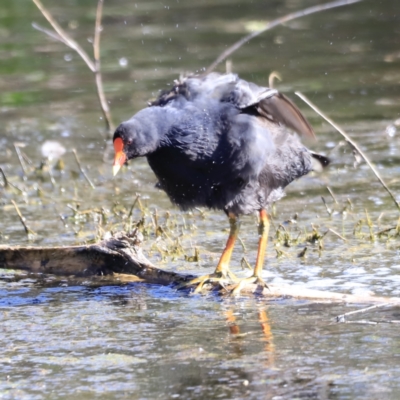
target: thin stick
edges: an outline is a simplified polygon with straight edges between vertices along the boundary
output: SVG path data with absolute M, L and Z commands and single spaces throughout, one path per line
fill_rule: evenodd
M 377 325 L 378 323 L 379 322 L 364 320 L 352 321 L 348 321 L 344 320 L 346 321 L 337 321 L 337 322 L 349 324 L 353 324 L 370 325 Z
M 359 320 L 357 321 L 344 321 L 344 323 L 349 324 L 358 324 L 367 325 L 371 325 L 386 324 L 384 323 L 391 324 L 399 324 L 400 322 L 400 320 L 399 320 L 378 321 L 360 320 Z
M 337 232 L 331 228 L 330 229 L 329 227 L 328 232 L 330 232 L 338 237 L 342 240 L 346 242 L 347 242 L 347 239 L 345 238 Z
M 237 238 L 242 247 L 242 248 L 245 254 L 246 252 L 247 254 L 247 249 L 244 242 L 239 235 Z
M 111 134 L 115 129 L 114 124 L 113 124 L 110 111 L 104 92 L 101 72 L 100 53 L 100 37 L 102 29 L 101 22 L 103 6 L 104 0 L 99 0 L 97 5 L 95 26 L 93 48 L 94 46 L 95 77 L 98 97 L 105 119 L 107 129 Z
M 0 173 L 2 176 L 4 183 L 4 188 L 8 188 L 9 184 L 8 180 L 2 168 L 0 168 Z
M 28 226 L 25 221 L 25 219 L 20 211 L 18 206 L 17 205 L 14 200 L 11 200 L 11 202 L 13 205 L 19 217 L 20 221 L 24 228 L 25 232 L 27 235 L 31 234 L 35 234 L 34 233 Z
M 243 256 L 241 262 L 242 270 L 243 268 L 244 270 L 243 265 L 247 268 L 252 271 L 253 269 L 254 268 L 250 265 L 245 256 Z
M 357 151 L 367 164 L 375 175 L 383 187 L 389 194 L 398 210 L 400 211 L 400 206 L 395 197 L 381 177 L 376 169 L 363 152 L 357 144 L 357 143 L 350 138 L 347 133 L 336 124 L 329 118 L 320 110 L 305 96 L 299 92 L 294 93 L 299 97 L 327 122 L 333 127 L 343 136 L 347 143 L 349 143 L 351 147 Z
M 82 167 L 76 151 L 74 148 L 72 151 L 75 157 L 76 162 L 80 171 L 83 175 L 92 188 L 93 189 L 95 189 L 95 185 L 92 183 L 90 179 L 85 172 Z
M 379 236 L 392 230 L 394 230 L 398 228 L 397 226 L 391 226 L 393 227 L 389 227 L 384 229 L 377 232 L 376 235 Z
M 23 158 L 20 150 L 18 146 L 14 142 L 14 147 L 18 157 L 18 159 L 22 168 L 24 175 L 27 175 L 28 172 L 26 164 Z
M 352 315 L 363 313 L 379 308 L 385 307 L 389 305 L 390 304 L 380 304 L 372 306 L 365 308 L 364 308 L 357 310 L 351 311 L 347 313 L 340 315 L 335 318 L 337 322 L 345 322 L 346 317 Z M 399 304 L 400 306 L 400 301 Z M 392 303 L 391 306 L 393 305 Z
M 333 212 L 334 211 L 330 209 L 327 204 L 324 197 L 322 195 L 321 198 L 326 208 L 326 210 L 329 216 L 331 216 Z
M 327 3 L 323 5 L 319 5 L 307 8 L 306 9 L 291 13 L 284 16 L 276 19 L 267 23 L 265 27 L 261 30 L 253 32 L 238 41 L 226 50 L 206 69 L 205 74 L 207 74 L 214 70 L 218 64 L 219 64 L 246 43 L 252 39 L 263 33 L 276 27 L 277 26 L 298 18 L 306 16 L 315 13 L 333 8 L 347 5 L 351 4 L 356 3 L 363 0 L 340 0 Z
M 59 35 L 55 32 L 49 30 L 34 22 L 33 21 L 32 26 L 33 28 L 43 33 L 44 33 L 50 37 L 63 43 L 68 46 L 68 45 L 60 35 Z
M 2 168 L 0 168 L 0 173 L 5 181 L 5 188 L 9 188 L 7 187 L 10 186 L 15 189 L 19 191 L 20 193 L 24 193 L 24 190 L 21 189 L 9 181 L 4 172 Z
M 39 0 L 32 0 L 56 32 L 56 34 L 36 24 L 31 24 L 34 28 L 63 43 L 78 53 L 78 54 L 86 64 L 91 71 L 95 74 L 95 78 L 98 97 L 108 132 L 111 133 L 114 129 L 114 125 L 112 121 L 110 111 L 104 92 L 100 70 L 100 42 L 101 22 L 101 18 L 104 0 L 99 0 L 97 8 L 94 38 L 94 57 L 95 61 L 93 62 L 90 57 L 82 47 L 68 35 L 65 31 L 57 22 L 50 13 Z
M 95 72 L 95 66 L 93 62 L 88 55 L 80 45 L 71 38 L 68 35 L 63 29 L 57 22 L 50 13 L 43 5 L 40 0 L 32 0 L 37 7 L 48 21 L 53 28 L 62 39 L 62 42 L 72 49 L 76 51 L 87 65 L 92 72 Z
M 327 187 L 326 187 L 332 198 L 336 204 L 339 204 L 332 190 L 328 185 Z

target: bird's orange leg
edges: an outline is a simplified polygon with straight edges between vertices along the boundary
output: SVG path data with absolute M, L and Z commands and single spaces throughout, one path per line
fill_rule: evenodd
M 260 210 L 259 234 L 259 239 L 258 252 L 255 266 L 253 275 L 258 278 L 260 278 L 263 267 L 268 240 L 268 236 L 270 227 L 270 223 L 268 215 L 265 210 Z
M 237 217 L 233 213 L 229 213 L 230 233 L 224 250 L 221 256 L 218 264 L 214 273 L 216 274 L 220 274 L 224 277 L 233 277 L 235 281 L 237 279 L 230 270 L 229 267 L 232 254 L 236 240 L 238 236 L 239 230 L 239 221 Z
M 270 223 L 268 215 L 266 211 L 262 209 L 259 214 L 260 218 L 259 227 L 258 226 L 259 234 L 259 242 L 256 263 L 252 277 L 242 279 L 234 289 L 232 292 L 233 295 L 239 295 L 242 288 L 248 284 L 256 283 L 261 286 L 268 288 L 268 285 L 262 280 L 261 275 L 262 270 L 268 241 L 268 236 L 270 227 Z
M 193 285 L 197 284 L 196 288 L 195 293 L 200 292 L 204 284 L 208 282 L 218 282 L 222 285 L 226 283 L 231 283 L 231 281 L 237 281 L 236 276 L 231 272 L 229 267 L 230 261 L 235 243 L 238 236 L 239 230 L 239 221 L 237 217 L 233 213 L 229 213 L 230 233 L 224 250 L 221 256 L 218 264 L 213 274 L 209 274 L 194 279 L 189 282 L 188 285 Z

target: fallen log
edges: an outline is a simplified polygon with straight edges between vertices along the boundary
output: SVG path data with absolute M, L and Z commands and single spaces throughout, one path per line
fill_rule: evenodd
M 153 265 L 144 255 L 141 248 L 142 238 L 141 233 L 135 232 L 129 234 L 120 232 L 95 244 L 88 245 L 59 247 L 13 247 L 0 245 L 0 269 L 22 270 L 37 274 L 49 274 L 68 277 L 107 277 L 103 284 L 134 282 L 140 282 L 163 285 L 181 286 L 196 277 L 192 275 L 186 275 L 160 269 Z M 285 298 L 306 299 L 315 301 L 355 303 L 375 303 L 400 304 L 400 298 L 382 297 L 370 295 L 355 295 L 307 289 L 298 286 L 280 285 L 271 285 L 267 288 L 261 288 L 254 284 L 244 288 L 242 293 L 256 293 L 267 298 Z M 213 290 L 228 294 L 230 287 L 223 288 L 218 284 L 208 286 Z
M 139 280 L 144 282 L 164 285 L 185 283 L 195 276 L 187 276 L 159 269 L 154 266 L 143 254 L 141 247 L 142 237 L 140 233 L 134 232 L 130 234 L 120 232 L 95 244 L 88 245 L 57 247 L 18 247 L 0 246 L 0 268 L 23 270 L 34 273 L 82 277 L 105 275 L 126 274 L 132 275 L 132 280 Z

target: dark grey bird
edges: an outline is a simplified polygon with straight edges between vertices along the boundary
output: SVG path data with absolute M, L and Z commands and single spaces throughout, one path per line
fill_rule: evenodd
M 312 159 L 317 158 L 324 166 L 329 162 L 325 157 L 314 153 L 305 147 L 299 139 L 297 134 L 314 139 L 313 129 L 297 107 L 286 97 L 274 89 L 259 86 L 241 79 L 235 74 L 224 74 L 212 73 L 205 76 L 191 76 L 177 80 L 171 90 L 162 92 L 155 101 L 118 127 L 113 138 L 115 153 L 113 171 L 115 175 L 123 164 L 129 159 L 145 156 L 159 181 L 158 186 L 166 192 L 172 202 L 184 210 L 201 207 L 223 210 L 230 219 L 230 233 L 226 246 L 214 273 L 195 279 L 189 283 L 197 285 L 197 292 L 206 282 L 217 281 L 223 283 L 229 281 L 238 282 L 234 292 L 238 293 L 246 283 L 256 283 L 266 286 L 261 277 L 269 229 L 269 221 L 266 207 L 283 196 L 283 190 L 289 183 L 311 171 L 313 167 Z M 260 235 L 257 259 L 253 274 L 250 278 L 238 280 L 228 267 L 239 228 L 238 216 L 259 211 L 259 231 Z

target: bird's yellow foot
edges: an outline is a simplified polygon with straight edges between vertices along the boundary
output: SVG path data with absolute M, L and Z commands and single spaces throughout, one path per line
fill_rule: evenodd
M 252 284 L 256 284 L 258 290 L 258 286 L 262 288 L 262 290 L 265 288 L 269 289 L 268 285 L 265 282 L 261 277 L 253 275 L 253 276 L 246 278 L 241 279 L 231 292 L 231 296 L 236 296 L 240 295 L 241 290 L 248 285 Z
M 239 281 L 237 277 L 230 271 L 224 271 L 222 272 L 215 272 L 211 274 L 201 276 L 194 279 L 186 283 L 181 287 L 186 287 L 190 286 L 197 285 L 194 291 L 194 295 L 202 291 L 204 285 L 208 283 L 212 284 L 217 282 L 220 286 L 225 287 L 225 285 L 231 284 Z

